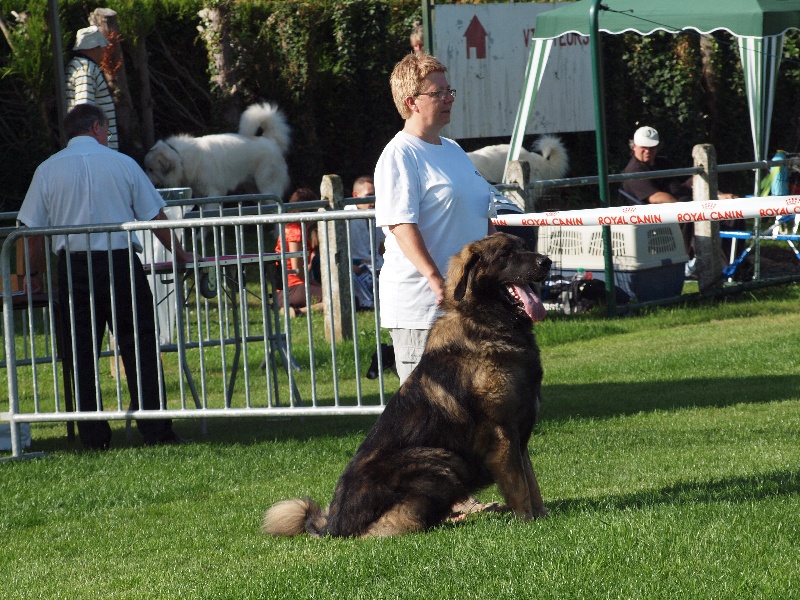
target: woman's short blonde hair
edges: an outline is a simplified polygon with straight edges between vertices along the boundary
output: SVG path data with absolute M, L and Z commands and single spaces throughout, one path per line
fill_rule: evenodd
M 439 60 L 428 54 L 416 54 L 412 53 L 407 55 L 395 65 L 390 80 L 393 99 L 401 117 L 405 120 L 411 116 L 411 111 L 405 103 L 405 98 L 420 93 L 423 80 L 431 73 L 436 72 L 446 73 L 447 69 Z

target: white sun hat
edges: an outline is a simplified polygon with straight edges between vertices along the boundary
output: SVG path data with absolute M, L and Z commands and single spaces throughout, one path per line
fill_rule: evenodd
M 76 36 L 76 42 L 72 50 L 87 50 L 98 47 L 103 48 L 109 44 L 108 40 L 102 33 L 97 26 L 89 26 L 89 27 L 78 30 Z
M 659 133 L 653 128 L 648 126 L 644 126 L 636 130 L 633 140 L 635 145 L 643 147 L 654 147 L 660 144 Z

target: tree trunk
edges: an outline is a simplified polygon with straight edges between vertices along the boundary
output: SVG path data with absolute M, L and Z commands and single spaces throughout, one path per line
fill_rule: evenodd
M 234 67 L 235 61 L 228 33 L 227 16 L 227 9 L 225 5 L 212 8 L 205 8 L 197 13 L 204 24 L 197 27 L 206 44 L 208 55 L 213 67 L 212 84 L 221 102 L 221 114 L 224 122 L 231 131 L 238 131 L 238 124 L 242 109 L 242 102 L 237 87 L 237 81 Z
M 152 95 L 152 91 L 150 83 L 150 73 L 147 48 L 145 36 L 140 35 L 137 44 L 137 58 L 139 79 L 141 90 L 141 131 L 143 144 L 145 149 L 151 148 L 155 142 L 155 134 L 153 112 L 154 101 Z
M 117 14 L 114 10 L 106 8 L 97 8 L 89 16 L 89 23 L 97 26 L 109 42 L 104 51 L 103 61 L 101 66 L 114 99 L 119 140 L 119 149 L 131 155 L 140 155 L 142 151 L 141 144 L 135 132 L 133 113 L 133 106 L 129 89 L 121 44 L 122 40 L 118 25 Z

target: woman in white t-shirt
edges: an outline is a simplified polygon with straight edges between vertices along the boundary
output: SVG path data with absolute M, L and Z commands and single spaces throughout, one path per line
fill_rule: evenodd
M 443 278 L 449 259 L 466 244 L 495 231 L 490 219 L 494 212 L 492 186 L 484 180 L 466 154 L 456 142 L 439 136 L 441 129 L 449 123 L 456 91 L 450 88 L 444 65 L 431 55 L 409 54 L 395 66 L 390 80 L 393 98 L 405 125 L 385 147 L 376 166 L 374 181 L 376 192 L 376 225 L 384 228 L 386 235 L 384 265 L 380 275 L 381 326 L 390 330 L 395 350 L 396 366 L 402 383 L 420 360 L 430 326 L 438 315 L 443 295 Z

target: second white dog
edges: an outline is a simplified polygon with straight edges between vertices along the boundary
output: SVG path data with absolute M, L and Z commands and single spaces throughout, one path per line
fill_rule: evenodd
M 260 193 L 282 197 L 289 185 L 290 181 L 285 155 L 290 145 L 290 129 L 283 114 L 277 107 L 267 103 L 251 105 L 240 117 L 239 133 L 214 134 L 198 137 L 182 134 L 158 141 L 147 154 L 144 160 L 146 173 L 156 187 L 168 188 L 177 187 L 191 187 L 194 197 L 213 197 L 226 195 L 244 183 L 253 182 Z
M 565 147 L 559 138 L 554 136 L 542 136 L 536 142 L 532 152 L 521 148 L 519 160 L 526 160 L 531 166 L 531 178 L 538 181 L 562 178 L 567 172 L 569 164 L 568 156 Z M 487 146 L 467 153 L 483 177 L 489 182 L 498 183 L 503 181 L 505 163 L 509 150 L 509 144 Z

